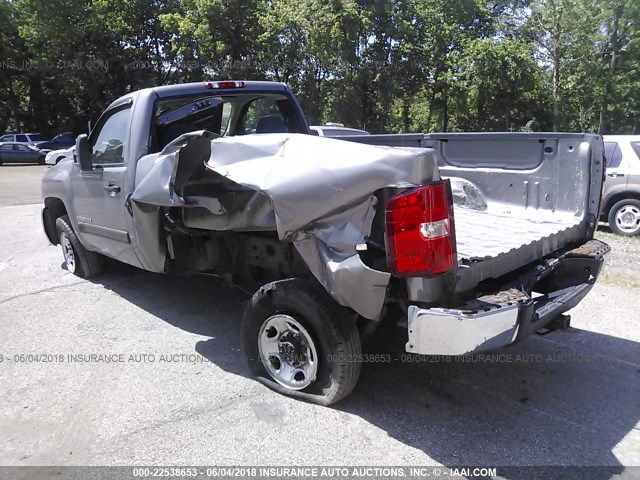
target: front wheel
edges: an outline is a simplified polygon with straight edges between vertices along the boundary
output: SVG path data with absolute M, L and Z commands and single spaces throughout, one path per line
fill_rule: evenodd
M 330 405 L 346 397 L 356 385 L 361 369 L 361 345 L 356 324 L 347 313 L 346 309 L 338 304 L 317 284 L 301 279 L 289 279 L 271 283 L 264 286 L 255 294 L 242 319 L 242 349 L 249 368 L 256 379 L 273 389 L 286 395 L 323 405 Z
M 611 229 L 614 233 L 625 236 L 634 236 L 640 234 L 640 200 L 632 199 L 626 199 L 616 203 L 611 209 L 608 216 L 608 222 Z
M 63 255 L 67 270 L 76 275 L 83 278 L 89 278 L 97 275 L 102 272 L 102 265 L 100 257 L 97 253 L 87 250 L 80 242 L 72 228 L 69 219 L 67 215 L 56 219 L 56 226 Z

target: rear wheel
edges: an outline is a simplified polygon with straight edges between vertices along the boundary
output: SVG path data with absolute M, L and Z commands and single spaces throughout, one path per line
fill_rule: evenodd
M 323 405 L 330 405 L 347 396 L 356 385 L 361 369 L 361 346 L 357 328 L 345 308 L 336 303 L 319 285 L 302 279 L 291 279 L 266 284 L 255 294 L 243 317 L 241 330 L 243 352 L 249 368 L 256 379 L 273 389 L 286 395 Z
M 56 227 L 58 232 L 60 244 L 67 270 L 76 275 L 83 278 L 89 278 L 97 275 L 102 272 L 102 265 L 100 257 L 97 253 L 89 251 L 81 244 L 71 226 L 68 216 L 66 215 L 56 219 Z
M 608 222 L 612 231 L 617 234 L 627 236 L 634 236 L 640 234 L 640 200 L 632 199 L 626 199 L 616 203 L 610 210 L 608 218 Z

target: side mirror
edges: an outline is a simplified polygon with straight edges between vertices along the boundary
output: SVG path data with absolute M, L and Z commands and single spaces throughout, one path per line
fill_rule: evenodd
M 76 147 L 74 153 L 74 161 L 78 162 L 82 171 L 93 171 L 92 158 L 92 149 L 86 134 L 82 134 L 77 137 L 76 142 Z

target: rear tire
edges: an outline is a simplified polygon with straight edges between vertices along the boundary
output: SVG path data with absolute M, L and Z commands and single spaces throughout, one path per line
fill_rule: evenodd
M 609 226 L 614 233 L 624 236 L 635 236 L 640 234 L 640 200 L 634 199 L 626 199 L 620 201 L 613 205 L 609 212 L 608 219 Z
M 251 372 L 257 380 L 282 394 L 322 405 L 331 405 L 346 397 L 354 388 L 359 378 L 361 367 L 361 344 L 356 324 L 350 317 L 346 309 L 333 300 L 321 286 L 303 279 L 290 279 L 270 283 L 260 288 L 253 297 L 243 316 L 241 328 L 243 354 Z
M 101 260 L 99 255 L 86 249 L 80 242 L 72 228 L 67 214 L 56 219 L 56 228 L 59 236 L 60 244 L 63 252 L 63 256 L 68 271 L 82 278 L 90 278 L 99 275 L 103 271 Z

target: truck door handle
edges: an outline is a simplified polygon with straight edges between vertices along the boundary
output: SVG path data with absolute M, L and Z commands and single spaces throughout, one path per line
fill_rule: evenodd
M 608 173 L 607 175 L 611 177 L 621 177 L 625 175 L 622 173 Z
M 117 185 L 113 184 L 109 184 L 104 187 L 105 191 L 107 191 L 111 196 L 115 196 L 115 194 L 121 191 L 121 187 Z

